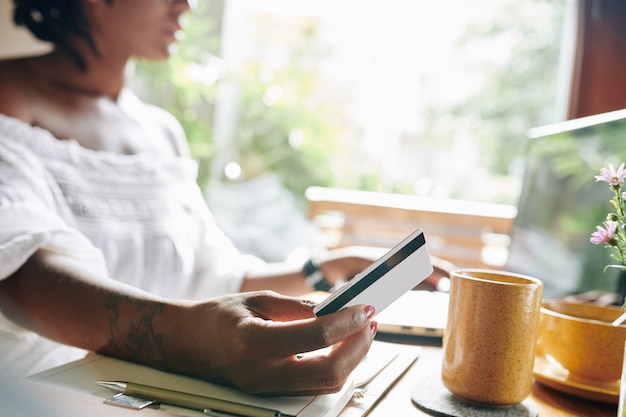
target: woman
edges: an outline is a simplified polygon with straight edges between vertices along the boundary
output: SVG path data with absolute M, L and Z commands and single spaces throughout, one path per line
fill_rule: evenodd
M 48 55 L 0 61 L 0 330 L 0 355 L 4 372 L 28 373 L 82 356 L 87 349 L 239 387 L 250 392 L 293 394 L 317 394 L 337 391 L 368 350 L 376 331 L 372 307 L 360 305 L 326 317 L 315 318 L 309 302 L 261 290 L 270 288 L 285 294 L 299 294 L 313 290 L 302 269 L 281 265 L 261 265 L 240 254 L 216 226 L 195 183 L 196 166 L 190 158 L 182 128 L 166 111 L 145 104 L 124 87 L 126 65 L 132 57 L 156 61 L 167 59 L 180 27 L 179 17 L 190 9 L 187 1 L 145 0 L 116 0 L 46 1 L 42 8 L 37 0 L 15 0 L 15 20 L 56 47 Z M 335 256 L 319 265 L 330 284 L 351 277 L 369 264 L 370 260 L 353 256 Z M 325 356 L 297 359 L 296 354 L 333 345 L 332 351 Z

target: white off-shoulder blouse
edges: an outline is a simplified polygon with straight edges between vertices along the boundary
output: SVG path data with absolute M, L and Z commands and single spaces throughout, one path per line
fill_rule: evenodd
M 174 157 L 165 160 L 160 156 L 145 154 L 123 155 L 86 149 L 73 140 L 58 140 L 47 131 L 0 114 L 0 280 L 10 276 L 40 247 L 88 260 L 93 266 L 93 271 L 164 297 L 200 299 L 238 291 L 252 259 L 241 255 L 231 242 L 217 226 L 196 183 L 197 164 L 191 159 Z M 16 325 L 0 314 L 0 373 L 9 370 L 24 374 L 40 370 L 82 356 L 84 351 L 55 343 Z

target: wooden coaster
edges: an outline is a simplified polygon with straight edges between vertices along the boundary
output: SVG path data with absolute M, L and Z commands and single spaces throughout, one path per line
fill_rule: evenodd
M 436 374 L 424 379 L 414 387 L 411 394 L 412 400 L 417 407 L 430 414 L 435 416 L 448 417 L 538 417 L 538 410 L 536 404 L 530 397 L 520 403 L 510 407 L 502 408 L 495 408 L 483 407 L 463 402 L 454 397 L 446 387 L 442 384 L 440 375 Z

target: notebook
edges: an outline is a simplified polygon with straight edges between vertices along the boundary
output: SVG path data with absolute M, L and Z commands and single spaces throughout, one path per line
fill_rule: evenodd
M 113 396 L 112 392 L 95 384 L 96 380 L 122 380 L 205 396 L 277 410 L 283 415 L 301 417 L 335 417 L 353 399 L 354 393 L 367 391 L 366 397 L 359 405 L 363 415 L 384 395 L 386 391 L 419 356 L 420 346 L 405 346 L 375 341 L 367 355 L 340 392 L 333 394 L 316 396 L 270 397 L 249 395 L 233 388 L 211 383 L 194 378 L 165 372 L 139 364 L 100 355 L 94 355 L 24 378 L 27 382 L 44 385 L 51 388 L 100 397 L 104 400 Z M 202 412 L 161 404 L 161 409 L 182 416 L 205 416 Z M 114 415 L 116 406 L 103 403 L 103 407 L 111 407 L 111 414 Z

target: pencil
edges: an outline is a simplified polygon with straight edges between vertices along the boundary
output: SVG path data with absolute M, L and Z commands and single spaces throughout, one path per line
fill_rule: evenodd
M 158 401 L 162 403 L 185 408 L 203 411 L 207 409 L 215 411 L 247 417 L 295 417 L 283 414 L 279 411 L 266 408 L 198 395 L 156 387 L 135 383 L 119 381 L 97 381 L 96 384 L 105 387 L 114 391 L 145 399 Z

